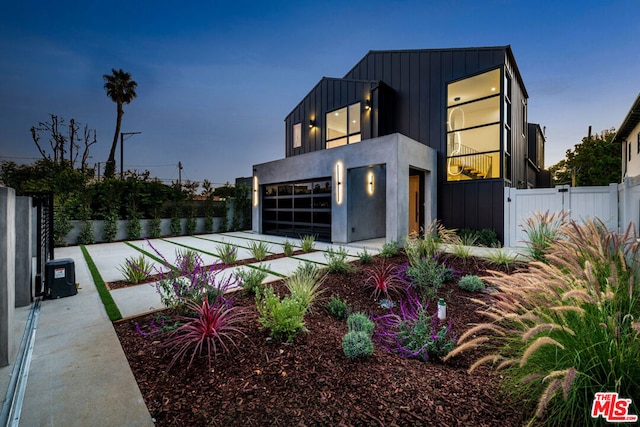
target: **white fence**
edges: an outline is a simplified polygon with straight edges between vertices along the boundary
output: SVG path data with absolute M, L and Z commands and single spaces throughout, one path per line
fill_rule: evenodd
M 521 226 L 527 218 L 531 217 L 537 212 L 550 212 L 567 211 L 572 219 L 580 221 L 596 217 L 603 221 L 610 230 L 619 231 L 619 221 L 618 184 L 610 184 L 609 186 L 587 187 L 578 187 L 560 186 L 550 189 L 525 189 L 505 188 L 505 211 L 504 216 L 505 226 L 504 233 L 505 239 L 504 246 L 510 247 L 525 246 L 526 235 Z

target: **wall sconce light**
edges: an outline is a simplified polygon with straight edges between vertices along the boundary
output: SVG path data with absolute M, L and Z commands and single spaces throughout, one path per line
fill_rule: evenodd
M 316 125 L 316 121 L 314 120 L 310 120 L 309 127 L 311 129 L 315 127 Z
M 335 192 L 336 202 L 338 205 L 342 204 L 343 198 L 343 167 L 342 162 L 336 162 L 335 171 L 336 193 Z
M 373 195 L 374 193 L 374 183 L 375 177 L 374 173 L 370 171 L 367 175 L 367 192 L 369 195 Z
M 253 178 L 253 206 L 256 207 L 258 206 L 258 179 L 257 175 L 254 175 Z
M 371 103 L 370 99 L 366 99 L 365 102 L 365 110 L 371 110 Z

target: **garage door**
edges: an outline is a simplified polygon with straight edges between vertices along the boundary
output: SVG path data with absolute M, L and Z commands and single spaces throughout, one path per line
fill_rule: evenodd
M 331 237 L 331 178 L 320 178 L 306 181 L 265 185 L 262 189 L 263 211 L 262 210 L 263 233 L 297 238 L 306 235 L 315 235 L 317 240 L 330 241 Z

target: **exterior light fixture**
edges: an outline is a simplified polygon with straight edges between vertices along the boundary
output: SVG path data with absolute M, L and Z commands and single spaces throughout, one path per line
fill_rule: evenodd
M 314 120 L 310 120 L 309 127 L 310 129 L 315 127 L 316 125 L 316 121 Z
M 459 97 L 455 97 L 454 100 L 456 102 L 460 101 L 462 99 Z
M 365 109 L 367 110 L 371 110 L 371 103 L 370 99 L 366 99 L 365 102 Z
M 369 195 L 373 195 L 374 193 L 374 181 L 375 177 L 373 172 L 369 171 L 367 175 L 367 192 Z
M 446 319 L 446 303 L 443 298 L 438 299 L 437 307 L 437 311 L 438 319 L 442 321 Z
M 336 184 L 335 197 L 336 202 L 339 206 L 343 201 L 343 166 L 342 162 L 338 161 L 335 166 L 335 180 Z
M 258 206 L 258 179 L 257 175 L 254 175 L 253 178 L 253 206 L 256 207 Z

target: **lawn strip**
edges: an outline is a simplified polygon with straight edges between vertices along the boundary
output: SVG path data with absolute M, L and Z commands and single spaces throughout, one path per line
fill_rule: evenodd
M 251 251 L 250 247 L 234 243 L 211 239 L 198 236 L 190 236 L 192 237 L 216 243 L 227 244 L 229 244 Z M 268 251 L 267 250 L 268 253 L 273 254 L 277 254 L 276 252 Z M 237 239 L 243 239 L 243 238 L 232 236 L 229 237 L 234 237 Z M 264 242 L 273 244 L 277 244 L 272 242 L 264 241 Z M 256 240 L 260 241 L 257 239 L 250 239 L 252 240 Z
M 176 267 L 170 264 L 165 260 L 149 252 L 130 243 L 125 241 L 124 243 L 136 250 L 147 256 L 157 262 L 164 266 L 165 266 L 169 267 L 172 271 L 177 272 L 179 271 Z
M 218 255 L 208 251 L 190 246 L 176 242 L 169 240 L 165 238 L 161 238 L 159 239 L 168 243 L 172 244 L 188 249 L 203 253 L 214 257 L 219 259 Z M 190 236 L 193 237 L 197 237 L 195 236 Z
M 112 322 L 116 320 L 122 319 L 122 315 L 106 286 L 97 268 L 85 246 L 81 244 L 81 248 L 94 282 L 106 311 L 109 318 Z

